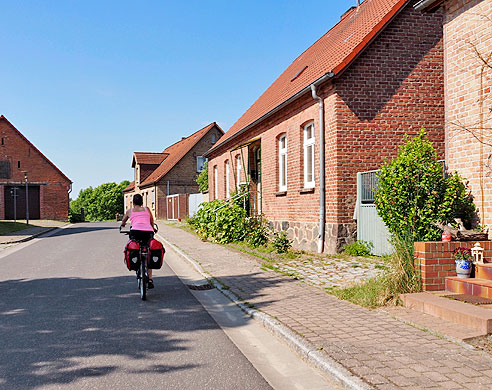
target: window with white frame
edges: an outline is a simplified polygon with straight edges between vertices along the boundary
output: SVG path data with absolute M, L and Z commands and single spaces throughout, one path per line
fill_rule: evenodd
M 304 188 L 312 188 L 315 186 L 314 169 L 315 162 L 314 153 L 315 140 L 314 129 L 314 124 L 312 122 L 304 126 L 304 183 Z
M 214 166 L 214 199 L 218 199 L 218 167 L 216 166 Z
M 225 189 L 226 194 L 226 198 L 227 200 L 230 196 L 230 175 L 229 162 L 230 161 L 226 160 L 225 165 L 225 184 L 226 188 Z
M 197 165 L 197 172 L 201 172 L 204 168 L 205 163 L 207 162 L 207 158 L 206 158 L 202 156 L 198 156 L 196 157 Z
M 239 189 L 239 185 L 241 182 L 241 157 L 242 156 L 238 155 L 236 157 L 236 176 L 237 174 L 236 180 L 236 184 L 238 189 Z
M 286 135 L 282 135 L 278 140 L 279 144 L 279 164 L 278 162 L 279 170 L 279 191 L 287 191 L 287 146 Z

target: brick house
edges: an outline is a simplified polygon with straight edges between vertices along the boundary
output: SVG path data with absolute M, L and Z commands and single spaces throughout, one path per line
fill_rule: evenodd
M 26 174 L 28 183 L 29 220 L 41 219 L 68 220 L 69 196 L 72 182 L 1 114 L 0 122 L 0 219 L 14 220 L 14 207 L 17 219 L 26 219 Z
M 469 186 L 473 194 L 481 224 L 492 227 L 492 69 L 492 0 L 425 0 L 418 3 L 415 8 L 425 13 L 444 12 L 443 31 L 445 82 L 445 126 L 446 162 L 449 171 L 456 171 L 469 180 Z M 480 57 L 487 61 L 482 61 Z
M 444 154 L 443 58 L 442 45 L 441 13 L 421 13 L 412 8 L 416 1 L 390 0 L 367 0 L 347 11 L 336 25 L 297 58 L 236 122 L 206 155 L 209 159 L 210 198 L 226 198 L 239 183 L 246 182 L 253 198 L 253 210 L 264 215 L 275 230 L 287 230 L 295 247 L 312 251 L 338 252 L 345 244 L 355 240 L 356 226 L 353 216 L 356 199 L 356 172 L 377 169 L 386 157 L 394 157 L 405 133 L 416 134 L 421 127 L 425 127 L 441 158 Z
M 142 194 L 145 206 L 149 207 L 157 218 L 164 219 L 168 218 L 167 211 L 167 195 L 193 193 L 199 192 L 195 179 L 202 168 L 205 160 L 204 153 L 217 142 L 225 132 L 214 122 L 189 136 L 183 138 L 178 142 L 168 147 L 161 153 L 134 152 L 132 160 L 132 168 L 134 168 L 134 180 L 124 191 L 124 197 L 125 209 L 130 208 L 133 195 L 137 193 Z

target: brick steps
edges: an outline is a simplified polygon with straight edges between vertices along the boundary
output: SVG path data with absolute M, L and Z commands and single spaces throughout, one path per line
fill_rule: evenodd
M 402 299 L 405 307 L 449 321 L 469 328 L 478 330 L 484 334 L 492 333 L 492 310 L 466 303 L 456 301 L 433 294 L 425 293 L 403 294 Z M 449 278 L 453 280 L 458 278 Z
M 447 277 L 446 280 L 446 290 L 450 292 L 462 294 L 466 294 L 478 296 L 492 299 L 492 281 L 487 279 L 475 278 L 463 279 L 455 277 Z

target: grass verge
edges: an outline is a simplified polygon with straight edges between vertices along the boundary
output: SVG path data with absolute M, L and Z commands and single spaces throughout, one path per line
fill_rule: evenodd
M 15 222 L 5 221 L 0 221 L 0 235 L 5 235 L 26 229 L 33 226 L 25 223 L 19 222 L 13 223 Z

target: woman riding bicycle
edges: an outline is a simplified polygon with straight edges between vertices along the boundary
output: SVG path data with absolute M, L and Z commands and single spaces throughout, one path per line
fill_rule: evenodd
M 153 215 L 147 207 L 143 207 L 143 197 L 139 194 L 133 195 L 133 208 L 127 210 L 122 220 L 121 226 L 124 227 L 129 218 L 131 222 L 131 229 L 129 235 L 130 239 L 143 242 L 148 242 L 154 237 L 154 222 Z M 152 277 L 152 269 L 148 269 L 148 274 L 149 278 L 148 285 L 148 289 L 154 288 Z

